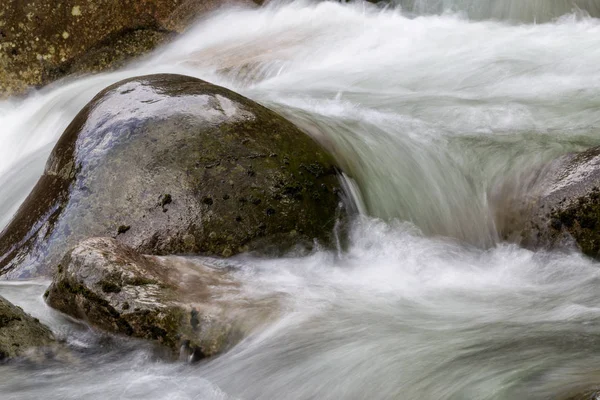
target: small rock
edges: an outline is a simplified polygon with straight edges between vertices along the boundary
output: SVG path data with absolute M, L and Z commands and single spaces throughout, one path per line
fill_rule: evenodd
M 140 255 L 129 247 L 111 238 L 93 238 L 83 241 L 65 255 L 49 289 L 46 298 L 48 305 L 71 316 L 85 321 L 94 327 L 110 332 L 157 342 L 171 351 L 171 358 L 183 357 L 189 360 L 197 360 L 217 354 L 227 349 L 241 339 L 245 333 L 263 321 L 270 312 L 270 307 L 247 307 L 247 301 L 242 299 L 237 302 L 231 299 L 238 293 L 238 284 L 227 272 L 199 265 L 178 257 L 160 257 Z
M 535 184 L 529 191 L 528 195 L 517 204 L 513 213 L 514 223 L 506 224 L 502 233 L 505 238 L 511 238 L 530 248 L 578 248 L 589 257 L 600 258 L 600 146 L 581 153 L 565 155 L 541 168 Z
M 2 297 L 0 297 L 0 361 L 28 355 L 30 353 L 35 350 L 53 345 L 55 341 L 54 337 L 50 329 L 43 325 L 36 319 L 27 314 L 19 307 L 12 304 Z

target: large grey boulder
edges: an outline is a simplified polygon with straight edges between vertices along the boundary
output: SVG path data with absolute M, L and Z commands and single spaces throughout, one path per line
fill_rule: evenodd
M 197 360 L 214 355 L 232 346 L 276 309 L 276 302 L 263 302 L 260 307 L 251 307 L 239 294 L 239 283 L 226 271 L 208 267 L 177 257 L 162 257 L 140 255 L 127 246 L 111 238 L 92 238 L 81 242 L 63 258 L 52 283 L 45 295 L 47 303 L 52 307 L 75 318 L 83 320 L 92 326 L 105 331 L 153 341 L 167 348 L 170 359 L 180 357 L 192 360 Z
M 315 141 L 278 114 L 236 93 L 192 77 L 164 74 L 127 79 L 109 87 L 96 96 L 74 119 L 55 146 L 43 175 L 12 221 L 0 235 L 0 273 L 15 277 L 50 274 L 67 250 L 83 239 L 98 236 L 114 237 L 144 254 L 201 254 L 227 257 L 240 252 L 252 251 L 279 252 L 301 243 L 309 247 L 317 240 L 325 245 L 330 242 L 338 210 L 340 185 L 334 160 Z

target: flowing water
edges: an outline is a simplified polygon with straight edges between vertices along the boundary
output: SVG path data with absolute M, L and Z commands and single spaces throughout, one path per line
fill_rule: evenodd
M 38 178 L 54 143 L 78 110 L 102 88 L 125 77 L 160 72 L 184 73 L 226 86 L 285 115 L 331 150 L 353 181 L 351 186 L 361 213 L 352 224 L 347 250 L 317 251 L 304 258 L 258 259 L 243 255 L 231 260 L 247 296 L 281 296 L 284 312 L 227 353 L 208 362 L 191 365 L 162 363 L 143 343 L 103 337 L 47 308 L 40 297 L 48 282 L 2 282 L 0 293 L 42 320 L 69 343 L 77 359 L 38 365 L 23 363 L 0 366 L 1 399 L 558 399 L 600 386 L 600 265 L 577 253 L 530 251 L 502 241 L 498 226 L 505 201 L 526 192 L 533 172 L 543 163 L 565 153 L 600 145 L 600 30 L 599 0 L 402 0 L 383 8 L 364 3 L 307 3 L 275 4 L 259 9 L 224 9 L 204 19 L 177 41 L 118 72 L 62 81 L 22 99 L 0 102 L 0 226 L 5 225 Z
M 400 5 L 404 10 L 417 14 L 439 14 L 449 12 L 460 12 L 474 19 L 499 19 L 517 22 L 532 22 L 541 23 L 551 21 L 562 15 L 571 13 L 596 17 L 600 17 L 600 3 L 596 0 L 474 0 L 394 0 L 393 4 Z

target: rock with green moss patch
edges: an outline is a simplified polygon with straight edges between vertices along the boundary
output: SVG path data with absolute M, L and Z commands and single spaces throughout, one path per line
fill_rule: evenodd
M 38 350 L 54 345 L 55 341 L 54 337 L 50 329 L 43 325 L 36 319 L 27 314 L 19 307 L 12 304 L 2 297 L 0 297 L 0 362 L 18 357 L 27 356 Z
M 228 272 L 198 264 L 181 257 L 166 257 L 144 256 L 112 238 L 92 238 L 81 242 L 63 258 L 51 285 L 45 295 L 47 303 L 52 307 L 71 316 L 85 321 L 96 328 L 109 332 L 153 341 L 169 349 L 171 358 L 182 357 L 193 361 L 211 356 L 223 351 L 241 339 L 245 333 L 266 319 L 270 311 L 276 309 L 267 307 L 247 307 L 249 302 L 238 296 L 238 284 Z
M 325 246 L 330 242 L 338 212 L 340 188 L 335 161 L 320 145 L 278 114 L 234 92 L 191 77 L 164 74 L 133 78 L 114 84 L 100 93 L 75 117 L 54 148 L 43 175 L 0 238 L 0 270 L 11 277 L 50 275 L 64 253 L 82 239 L 98 236 L 114 237 L 144 254 L 196 254 L 226 256 L 248 251 L 276 253 L 300 244 L 310 247 L 316 239 Z
M 581 153 L 564 155 L 542 169 L 536 183 L 522 204 L 519 214 L 523 224 L 516 229 L 512 225 L 513 237 L 516 230 L 518 239 L 526 246 L 532 248 L 546 247 L 551 248 L 578 248 L 589 257 L 600 258 L 600 146 Z M 511 231 L 504 234 L 510 235 Z

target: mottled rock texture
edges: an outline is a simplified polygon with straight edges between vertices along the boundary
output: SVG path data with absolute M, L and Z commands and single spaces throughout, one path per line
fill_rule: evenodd
M 108 332 L 154 341 L 169 349 L 171 358 L 197 360 L 217 354 L 239 341 L 250 327 L 259 323 L 272 309 L 266 307 L 252 311 L 244 308 L 245 301 L 236 302 L 237 285 L 234 279 L 225 271 L 207 267 L 178 257 L 160 257 L 140 255 L 127 246 L 111 238 L 91 238 L 80 243 L 63 258 L 52 283 L 45 295 L 47 303 L 54 308 Z
M 40 0 L 33 1 L 19 0 L 3 0 L 0 4 L 0 98 L 13 94 L 21 94 L 30 87 L 38 87 L 69 74 L 79 72 L 96 72 L 118 67 L 131 58 L 145 53 L 182 32 L 196 19 L 206 13 L 228 4 L 255 5 L 251 0 Z

